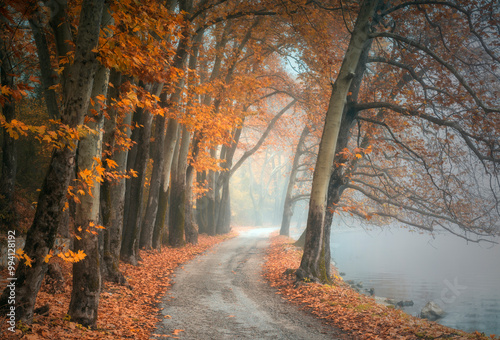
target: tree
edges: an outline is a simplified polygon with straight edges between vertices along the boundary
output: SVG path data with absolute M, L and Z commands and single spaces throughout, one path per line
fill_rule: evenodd
M 2 162 L 0 182 L 0 223 L 2 226 L 2 230 L 7 229 L 13 230 L 15 225 L 16 215 L 13 202 L 16 179 L 17 159 L 17 150 L 15 138 L 9 134 L 6 128 L 2 127 L 3 136 L 2 153 Z M 14 53 L 9 48 L 14 42 L 6 40 L 10 37 L 13 41 L 12 35 L 9 31 L 6 18 L 2 14 L 1 18 L 0 29 L 0 72 L 2 91 L 1 90 L 2 112 L 2 121 L 4 118 L 6 123 L 11 123 L 15 116 L 15 100 L 13 94 L 15 87 L 15 78 Z
M 95 75 L 91 95 L 93 102 L 86 117 L 89 121 L 86 125 L 91 132 L 79 140 L 77 162 L 78 167 L 77 172 L 82 184 L 88 188 L 86 194 L 80 198 L 80 203 L 76 206 L 75 219 L 76 232 L 73 244 L 74 248 L 83 251 L 86 255 L 85 260 L 73 263 L 73 281 L 72 294 L 68 313 L 72 320 L 86 326 L 94 326 L 96 322 L 102 281 L 100 266 L 101 257 L 98 240 L 100 229 L 99 221 L 100 195 L 100 185 L 103 180 L 104 169 L 101 162 L 102 151 L 104 114 L 99 99 L 107 97 L 110 71 L 106 66 L 98 65 Z M 110 23 L 111 17 L 107 5 L 103 12 L 101 24 L 104 29 Z M 90 181 L 86 179 L 84 174 L 88 174 L 90 170 L 96 173 L 95 178 Z
M 292 193 L 296 182 L 299 166 L 300 158 L 304 152 L 305 139 L 309 133 L 309 127 L 305 126 L 302 131 L 298 142 L 294 156 L 288 183 L 286 191 L 286 198 L 285 198 L 283 214 L 280 231 L 280 235 L 290 236 L 289 235 L 290 224 L 293 213 L 294 199 L 293 201 Z
M 112 70 L 110 76 L 110 83 L 114 85 L 108 91 L 108 111 L 109 119 L 104 121 L 103 152 L 103 164 L 109 172 L 114 171 L 118 174 L 117 178 L 111 179 L 107 179 L 101 184 L 100 202 L 102 223 L 105 229 L 103 231 L 103 279 L 122 284 L 125 283 L 125 279 L 119 270 L 119 265 L 123 224 L 124 208 L 125 198 L 126 180 L 125 176 L 128 150 L 123 150 L 124 146 L 118 145 L 118 131 L 122 132 L 125 140 L 130 137 L 130 128 L 132 116 L 129 111 L 120 113 L 119 108 L 117 105 L 120 95 L 120 88 L 122 88 L 122 75 L 115 70 Z M 119 127 L 126 128 L 123 132 Z
M 326 211 L 326 200 L 328 184 L 335 151 L 336 143 L 339 132 L 347 96 L 353 78 L 364 46 L 369 39 L 370 20 L 375 12 L 377 1 L 366 0 L 362 4 L 351 36 L 351 40 L 332 90 L 329 106 L 327 111 L 323 133 L 320 144 L 312 185 L 306 234 L 304 253 L 299 270 L 297 272 L 298 277 L 308 277 L 324 281 L 328 280 L 322 261 L 324 260 L 325 232 L 324 220 Z
M 36 297 L 47 268 L 46 258 L 53 246 L 64 205 L 66 192 L 68 187 L 75 160 L 75 139 L 67 141 L 61 148 L 54 149 L 49 168 L 40 193 L 34 221 L 27 234 L 24 251 L 33 261 L 31 267 L 21 264 L 16 269 L 17 284 L 16 299 L 16 319 L 31 323 Z M 79 22 L 79 28 L 75 43 L 74 61 L 69 67 L 69 75 L 63 86 L 63 97 L 64 107 L 61 111 L 61 123 L 67 125 L 69 129 L 73 129 L 82 124 L 89 104 L 96 64 L 96 58 L 93 50 L 97 45 L 104 2 L 95 0 L 84 0 Z M 5 289 L 2 295 L 0 305 L 5 307 L 9 290 Z
M 337 139 L 337 146 L 344 144 L 350 147 L 337 151 L 335 167 L 330 178 L 329 201 L 331 212 L 341 209 L 364 218 L 386 223 L 390 219 L 433 232 L 439 228 L 476 242 L 499 232 L 493 220 L 498 203 L 493 192 L 498 183 L 491 137 L 495 128 L 486 127 L 487 133 L 469 130 L 470 122 L 485 122 L 483 114 L 489 114 L 488 121 L 495 120 L 497 109 L 491 101 L 492 88 L 481 86 L 481 77 L 489 76 L 482 65 L 495 68 L 496 58 L 493 51 L 477 32 L 478 27 L 490 32 L 480 16 L 473 20 L 472 11 L 491 11 L 491 7 L 478 2 L 462 7 L 453 3 L 425 3 L 433 6 L 422 8 L 423 3 L 405 3 L 381 9 L 377 20 L 393 27 L 389 33 L 379 26 L 379 32 L 371 33 L 369 38 L 377 38 L 378 48 L 371 52 L 379 55 L 368 59 L 372 63 L 385 63 L 387 67 L 370 67 L 371 78 L 365 78 L 364 92 L 360 99 L 377 98 L 379 102 L 360 103 L 356 98 L 346 108 L 348 116 L 358 120 L 357 130 L 347 129 L 348 142 Z M 329 259 L 327 247 L 316 243 L 316 255 L 326 263 Z M 313 276 L 313 270 L 304 269 L 299 275 Z M 465 48 L 460 43 L 465 38 L 474 48 Z M 445 8 L 451 12 L 446 15 L 436 7 Z M 414 21 L 405 20 L 413 14 Z M 372 149 L 368 146 L 372 143 L 376 146 Z M 326 246 L 330 238 L 326 235 Z

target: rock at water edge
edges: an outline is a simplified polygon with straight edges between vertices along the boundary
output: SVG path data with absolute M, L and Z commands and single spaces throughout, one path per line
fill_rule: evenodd
M 432 301 L 429 301 L 424 307 L 421 312 L 420 317 L 423 318 L 427 319 L 431 321 L 435 321 L 441 318 L 446 314 L 444 310 L 436 303 Z

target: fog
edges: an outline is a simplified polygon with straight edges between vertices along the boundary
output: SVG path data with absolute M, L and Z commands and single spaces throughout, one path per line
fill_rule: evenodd
M 333 221 L 331 243 L 333 260 L 339 271 L 345 273 L 344 279 L 363 284 L 362 290 L 374 288 L 375 295 L 400 300 L 412 300 L 414 305 L 403 310 L 409 314 L 418 315 L 425 304 L 432 300 L 439 304 L 448 314 L 438 322 L 444 325 L 468 331 L 478 330 L 487 334 L 493 333 L 500 334 L 500 245 L 487 242 L 473 243 L 445 232 L 432 234 L 408 229 L 401 225 L 379 227 L 362 224 L 358 219 L 338 215 Z M 265 151 L 242 167 L 231 180 L 232 225 L 274 226 L 277 231 L 283 214 L 284 188 L 288 180 L 287 174 L 290 156 L 285 153 Z M 308 208 L 307 200 L 300 200 L 295 206 L 291 229 L 291 237 L 298 238 L 305 228 Z M 490 238 L 491 241 L 500 243 L 500 238 Z
M 500 328 L 500 248 L 499 244 L 479 243 L 471 243 L 450 234 L 434 234 L 414 232 L 400 227 L 368 228 L 353 224 L 349 229 L 341 219 L 337 219 L 334 223 L 331 242 L 333 258 L 339 271 L 345 272 L 345 279 L 361 282 L 366 289 L 375 288 L 375 295 L 402 300 L 414 300 L 414 306 L 405 308 L 404 311 L 416 316 L 428 301 L 436 301 L 448 314 L 438 323 L 468 331 L 479 330 L 488 334 L 493 333 L 500 334 Z M 492 241 L 500 242 L 499 237 Z

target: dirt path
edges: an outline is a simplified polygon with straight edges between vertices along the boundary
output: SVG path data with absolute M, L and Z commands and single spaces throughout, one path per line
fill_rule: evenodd
M 338 331 L 322 323 L 284 300 L 271 289 L 261 276 L 261 266 L 265 249 L 268 243 L 269 233 L 275 229 L 265 228 L 246 231 L 235 238 L 224 242 L 206 255 L 198 257 L 176 272 L 175 283 L 161 306 L 163 315 L 170 315 L 159 324 L 155 334 L 171 335 L 174 330 L 181 329 L 177 336 L 182 339 L 327 339 L 338 339 Z

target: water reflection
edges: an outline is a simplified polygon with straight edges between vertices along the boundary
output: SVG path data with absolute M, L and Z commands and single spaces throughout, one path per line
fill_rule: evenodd
M 438 322 L 444 325 L 468 331 L 478 330 L 487 334 L 493 333 L 500 334 L 500 246 L 468 244 L 462 239 L 449 235 L 438 235 L 433 237 L 427 234 L 411 233 L 407 230 L 397 228 L 369 230 L 359 229 L 332 230 L 332 255 L 340 272 L 346 272 L 345 280 L 362 281 L 364 288 L 374 288 L 376 295 L 402 300 L 414 300 L 414 306 L 403 309 L 410 314 L 417 315 L 426 303 L 431 300 L 437 302 L 448 314 Z

